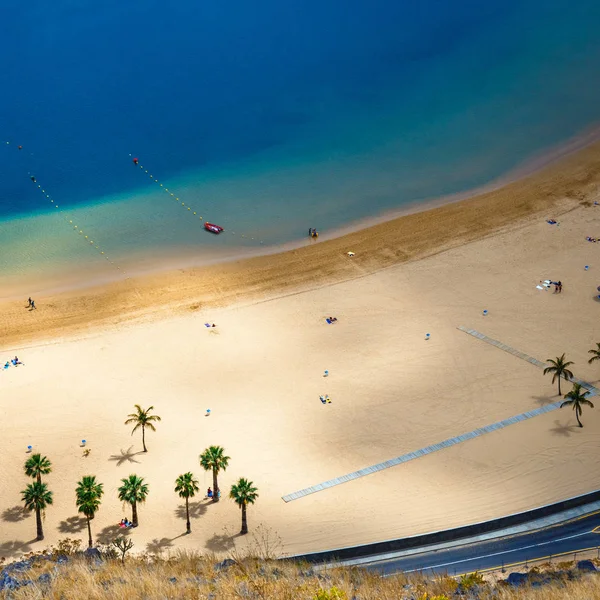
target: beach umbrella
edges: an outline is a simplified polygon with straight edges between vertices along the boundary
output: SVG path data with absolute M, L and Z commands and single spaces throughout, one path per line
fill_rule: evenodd
M 600 293 L 600 286 L 598 286 L 597 289 Z

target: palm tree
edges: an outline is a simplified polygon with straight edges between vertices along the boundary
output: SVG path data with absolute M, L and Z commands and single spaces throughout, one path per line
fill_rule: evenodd
M 135 425 L 132 431 L 132 436 L 140 427 L 142 431 L 143 451 L 148 452 L 145 443 L 145 428 L 147 427 L 153 431 L 157 431 L 153 423 L 154 422 L 161 422 L 161 417 L 157 415 L 148 415 L 155 408 L 151 406 L 147 409 L 142 409 L 140 405 L 136 404 L 135 408 L 137 412 L 128 415 L 129 418 L 125 421 L 125 425 L 134 424 Z
M 567 368 L 575 363 L 565 360 L 565 356 L 564 352 L 563 355 L 554 359 L 547 359 L 547 361 L 551 366 L 545 368 L 542 374 L 553 373 L 552 384 L 558 379 L 558 395 L 561 395 L 561 377 L 567 380 L 573 379 L 573 373 Z
M 582 406 L 585 405 L 592 408 L 594 407 L 593 403 L 584 397 L 590 392 L 586 391 L 582 392 L 581 384 L 575 383 L 572 390 L 563 397 L 568 398 L 568 399 L 561 403 L 561 408 L 567 406 L 573 406 L 579 427 L 583 427 L 579 417 L 582 413 Z
M 213 493 L 212 502 L 219 502 L 219 490 L 217 477 L 220 471 L 226 471 L 230 457 L 224 455 L 224 448 L 217 446 L 210 446 L 199 456 L 200 465 L 207 471 L 212 470 L 213 478 Z
M 35 511 L 36 515 L 37 540 L 43 540 L 44 538 L 42 523 L 42 516 L 47 506 L 53 504 L 53 496 L 52 492 L 48 490 L 47 484 L 38 481 L 27 485 L 26 489 L 22 491 L 22 500 L 25 505 L 25 509 L 31 511 Z
M 24 469 L 26 476 L 36 479 L 37 483 L 41 483 L 41 475 L 48 475 L 52 470 L 52 465 L 50 460 L 45 456 L 37 453 L 34 454 L 25 462 Z
M 180 497 L 185 499 L 186 511 L 186 528 L 187 534 L 191 534 L 191 526 L 189 512 L 189 498 L 194 497 L 199 490 L 199 485 L 197 480 L 196 480 L 191 472 L 180 475 L 176 480 L 175 492 L 177 492 Z
M 144 483 L 144 479 L 134 474 L 121 480 L 123 484 L 122 486 L 118 488 L 118 498 L 123 502 L 131 503 L 132 509 L 132 521 L 133 527 L 138 527 L 137 503 L 144 503 L 149 492 L 148 485 Z
M 103 484 L 96 482 L 95 476 L 84 476 L 78 483 L 76 490 L 76 502 L 79 512 L 85 515 L 87 523 L 88 533 L 88 539 L 89 547 L 92 548 L 93 544 L 90 521 L 95 517 L 95 514 L 99 508 L 101 502 L 101 498 L 103 494 Z
M 594 355 L 588 360 L 588 364 L 592 364 L 594 362 L 598 360 L 600 360 L 600 343 L 596 343 L 597 348 L 589 350 L 588 353 Z
M 240 534 L 248 534 L 247 516 L 246 512 L 248 504 L 253 504 L 258 497 L 257 489 L 252 482 L 244 478 L 240 478 L 237 483 L 232 486 L 229 496 L 236 502 L 241 509 L 242 513 L 242 524 Z

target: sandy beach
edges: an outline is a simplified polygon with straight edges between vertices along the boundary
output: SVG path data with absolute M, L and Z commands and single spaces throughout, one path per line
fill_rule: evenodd
M 600 339 L 596 326 L 600 244 L 587 242 L 585 236 L 600 236 L 600 196 L 600 144 L 595 144 L 522 180 L 478 197 L 384 223 L 346 236 L 282 254 L 138 278 L 89 289 L 36 298 L 37 311 L 26 310 L 24 302 L 6 301 L 0 304 L 0 346 L 4 362 L 16 353 L 25 365 L 0 371 L 2 421 L 8 426 L 0 441 L 0 556 L 13 556 L 69 537 L 86 538 L 85 522 L 77 516 L 73 490 L 81 475 L 94 474 L 105 485 L 105 498 L 92 526 L 96 540 L 106 543 L 116 536 L 115 524 L 130 513 L 116 498 L 120 479 L 136 472 L 151 486 L 147 503 L 140 508 L 140 527 L 130 533 L 137 551 L 186 547 L 219 552 L 248 542 L 238 536 L 240 512 L 227 498 L 215 506 L 200 498 L 193 502 L 192 535 L 186 536 L 180 500 L 173 491 L 176 476 L 191 469 L 198 476 L 202 492 L 212 481 L 198 466 L 198 454 L 211 443 L 224 446 L 232 460 L 220 483 L 224 491 L 241 475 L 253 480 L 261 497 L 249 510 L 250 529 L 264 523 L 282 539 L 281 553 L 291 554 L 333 548 L 449 528 L 530 508 L 597 489 L 599 409 L 584 409 L 582 430 L 577 427 L 572 409 L 555 411 L 410 462 L 286 504 L 280 496 L 558 400 L 555 385 L 534 366 L 458 331 L 459 324 L 473 328 L 541 360 L 567 352 L 576 376 L 593 383 L 600 378 L 599 366 L 587 364 L 588 352 Z M 28 482 L 22 472 L 28 444 L 51 459 L 55 468 L 45 479 L 54 494 L 54 505 L 46 510 L 44 543 L 35 542 L 35 518 L 21 514 L 20 492 Z M 141 438 L 122 423 L 135 404 L 153 405 L 163 421 L 147 436 L 148 454 L 141 453 Z M 535 288 L 544 279 L 562 280 L 562 294 Z M 328 393 L 333 403 L 322 405 L 318 396 Z M 84 458 L 80 440 L 86 439 L 90 454 Z M 327 316 L 338 317 L 338 323 L 327 325 Z

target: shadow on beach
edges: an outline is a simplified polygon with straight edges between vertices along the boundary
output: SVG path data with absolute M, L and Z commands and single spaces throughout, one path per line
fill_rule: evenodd
M 215 534 L 209 539 L 205 542 L 205 548 L 213 552 L 218 553 L 222 553 L 231 550 L 235 547 L 235 542 L 236 538 L 241 537 L 240 533 L 234 535 L 230 535 L 226 533 L 221 535 Z
M 111 455 L 108 460 L 111 461 L 116 462 L 116 466 L 121 466 L 124 462 L 140 464 L 134 457 L 140 454 L 143 454 L 144 451 L 132 452 L 133 445 L 126 450 L 121 449 L 119 454 Z
M 86 520 L 78 516 L 72 516 L 60 522 L 58 528 L 61 533 L 68 534 L 75 534 L 80 532 L 86 528 Z
M 11 507 L 4 510 L 1 517 L 3 521 L 10 522 L 19 522 L 31 517 L 32 512 L 24 510 L 23 506 L 17 505 Z
M 556 401 L 557 401 L 558 396 L 552 397 L 554 396 L 531 396 L 534 401 L 541 407 L 551 404 Z
M 104 527 L 95 537 L 98 543 L 107 545 L 111 543 L 120 537 L 127 535 L 131 532 L 131 528 L 123 528 L 116 524 Z
M 554 435 L 566 437 L 570 437 L 571 434 L 581 428 L 575 425 L 562 424 L 559 420 L 555 420 L 553 425 L 556 425 L 548 430 Z
M 27 542 L 18 540 L 8 541 L 0 544 L 0 558 L 5 556 L 9 556 L 18 553 L 25 552 L 29 552 L 33 550 L 31 546 L 37 541 L 35 538 Z
M 200 517 L 206 513 L 208 504 L 204 503 L 200 501 L 194 502 L 189 502 L 189 510 L 190 520 Z M 175 509 L 175 516 L 179 519 L 186 521 L 186 511 L 185 504 L 182 504 Z

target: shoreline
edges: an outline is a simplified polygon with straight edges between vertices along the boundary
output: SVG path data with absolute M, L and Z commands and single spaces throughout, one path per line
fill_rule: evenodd
M 134 280 L 123 285 L 38 300 L 38 311 L 28 312 L 20 302 L 4 308 L 2 317 L 21 347 L 3 359 L 18 355 L 26 366 L 3 370 L 0 379 L 6 398 L 4 417 L 11 426 L 0 449 L 3 453 L 2 555 L 33 551 L 34 518 L 5 518 L 23 513 L 19 500 L 24 481 L 22 466 L 28 444 L 53 460 L 47 483 L 56 496 L 44 524 L 48 543 L 56 545 L 67 529 L 76 538 L 85 537 L 85 522 L 75 516 L 72 493 L 79 477 L 93 472 L 107 491 L 92 531 L 98 543 L 110 543 L 124 509 L 115 491 L 120 479 L 134 472 L 149 484 L 150 494 L 140 511 L 141 526 L 131 533 L 138 549 L 165 548 L 216 551 L 236 542 L 240 511 L 233 502 L 193 501 L 193 534 L 173 537 L 185 528 L 182 507 L 168 482 L 187 469 L 198 477 L 200 490 L 211 484 L 211 475 L 199 468 L 197 457 L 207 444 L 218 443 L 232 459 L 219 483 L 225 491 L 241 476 L 251 479 L 261 496 L 249 515 L 252 529 L 263 523 L 280 538 L 282 554 L 300 554 L 403 538 L 495 519 L 592 491 L 589 474 L 594 468 L 600 412 L 584 409 L 584 428 L 579 428 L 572 410 L 540 411 L 533 417 L 365 477 L 354 479 L 287 504 L 281 498 L 286 494 L 390 459 L 557 401 L 557 384 L 527 361 L 457 330 L 462 324 L 538 360 L 566 352 L 582 381 L 595 381 L 597 368 L 586 360 L 599 335 L 589 324 L 597 312 L 594 270 L 598 268 L 598 245 L 585 242 L 585 236 L 600 231 L 600 210 L 593 206 L 600 184 L 600 145 L 565 166 L 476 199 L 414 215 L 343 238 L 276 256 Z M 148 453 L 123 422 L 133 402 L 155 407 L 162 420 L 156 432 L 147 436 Z M 565 281 L 565 292 L 558 295 L 535 286 L 545 275 Z M 549 205 L 561 225 L 547 225 L 545 215 Z M 325 323 L 325 314 L 338 317 L 336 326 Z M 347 257 L 349 239 L 358 261 Z M 330 395 L 331 404 L 318 401 L 322 394 Z M 81 439 L 92 454 L 82 454 Z
M 101 286 L 108 286 L 132 278 L 158 277 L 177 270 L 202 268 L 280 254 L 323 243 L 414 214 L 428 212 L 434 209 L 482 196 L 535 175 L 600 141 L 600 124 L 594 124 L 573 137 L 541 151 L 509 171 L 486 184 L 472 189 L 423 200 L 410 201 L 397 208 L 369 217 L 352 221 L 321 234 L 318 242 L 302 238 L 277 244 L 243 248 L 228 247 L 217 255 L 210 253 L 188 258 L 190 249 L 181 248 L 171 252 L 169 257 L 161 260 L 157 257 L 151 259 L 148 255 L 137 256 L 128 264 L 121 263 L 120 273 L 111 271 L 103 273 L 99 271 L 89 278 L 78 283 L 56 274 L 57 281 L 56 285 L 43 284 L 41 288 L 32 292 L 38 295 L 52 296 L 83 291 Z M 16 284 L 11 287 L 10 278 L 5 287 L 11 290 L 0 299 L 0 304 L 23 297 Z M 81 267 L 80 272 L 84 274 L 89 267 Z
M 391 220 L 379 216 L 382 221 L 351 232 L 329 237 L 325 235 L 315 245 L 306 240 L 296 247 L 278 247 L 259 256 L 232 258 L 226 262 L 218 261 L 210 265 L 166 268 L 160 272 L 54 293 L 36 299 L 39 308 L 33 316 L 15 300 L 2 301 L 0 346 L 5 347 L 141 317 L 222 306 L 238 302 L 255 302 L 294 292 L 352 279 L 400 263 L 424 257 L 485 237 L 550 210 L 555 218 L 585 201 L 595 193 L 600 182 L 600 142 L 596 141 L 579 150 L 575 149 L 527 176 L 503 185 L 497 182 L 492 189 L 465 199 L 461 198 L 422 210 L 407 213 Z M 352 259 L 346 255 L 347 251 L 356 252 Z

